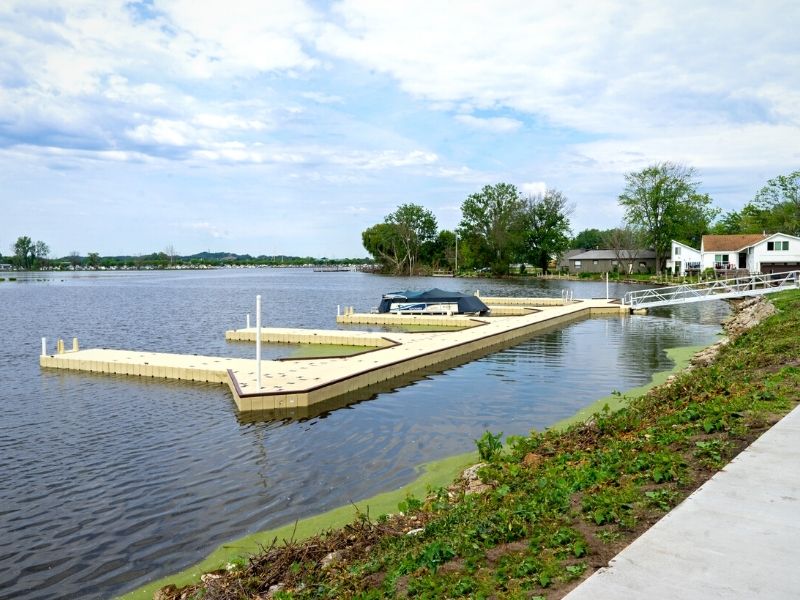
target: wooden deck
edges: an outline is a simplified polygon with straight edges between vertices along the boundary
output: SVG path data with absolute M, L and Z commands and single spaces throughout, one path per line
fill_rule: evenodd
M 256 382 L 256 360 L 247 359 L 103 349 L 93 349 L 40 356 L 40 366 L 49 368 L 178 380 L 223 383 L 228 384 L 239 411 L 278 411 L 323 403 L 381 383 L 408 377 L 412 373 L 461 359 L 465 361 L 478 353 L 486 353 L 539 330 L 598 313 L 628 314 L 628 309 L 604 300 L 588 300 L 541 308 L 536 312 L 524 315 L 481 318 L 473 317 L 427 317 L 411 319 L 414 324 L 434 324 L 445 327 L 461 327 L 455 330 L 412 333 L 398 333 L 262 328 L 262 340 L 268 342 L 336 344 L 371 347 L 375 349 L 346 357 L 270 360 L 263 360 L 261 382 Z M 255 341 L 255 328 L 226 332 L 226 340 Z M 382 315 L 389 324 L 405 324 L 405 316 Z M 374 315 L 349 315 L 349 318 L 374 318 Z M 519 306 L 534 306 L 533 302 L 521 302 Z

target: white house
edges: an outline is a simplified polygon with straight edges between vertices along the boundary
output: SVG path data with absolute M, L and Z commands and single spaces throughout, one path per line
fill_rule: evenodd
M 772 273 L 777 273 L 796 270 L 800 270 L 800 237 L 777 233 L 767 237 L 748 248 L 748 268 L 751 272 Z
M 695 271 L 700 270 L 701 260 L 701 252 L 685 244 L 673 240 L 671 254 L 666 264 L 668 270 L 677 275 L 685 275 L 689 271 Z
M 800 238 L 786 234 L 778 233 L 774 234 L 707 235 L 702 237 L 700 251 L 676 241 L 672 241 L 672 253 L 666 265 L 676 274 L 684 275 L 688 272 L 698 272 L 711 268 L 718 272 L 739 270 L 751 273 L 773 273 L 800 270 Z

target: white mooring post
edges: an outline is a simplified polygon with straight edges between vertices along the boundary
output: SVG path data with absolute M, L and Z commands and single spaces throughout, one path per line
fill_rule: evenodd
M 256 299 L 256 363 L 257 361 L 256 376 L 257 383 L 256 387 L 257 391 L 261 391 L 261 295 L 257 295 Z
M 41 355 L 44 356 L 47 354 L 46 349 L 46 337 L 42 337 L 41 340 Z
M 339 317 L 341 313 L 341 305 L 339 304 L 337 304 L 337 317 Z
M 606 299 L 608 302 L 609 298 L 609 275 L 607 271 L 606 276 Z
M 249 329 L 250 327 L 250 315 L 248 312 L 246 315 L 246 328 Z

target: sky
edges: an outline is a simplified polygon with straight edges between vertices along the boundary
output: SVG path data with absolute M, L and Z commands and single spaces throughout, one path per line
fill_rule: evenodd
M 183 256 L 205 250 L 340 258 L 365 256 L 360 233 L 405 203 L 419 203 L 433 212 L 441 229 L 457 226 L 463 199 L 487 185 L 512 182 L 528 195 L 556 187 L 573 202 L 572 231 L 619 226 L 624 216 L 618 204 L 625 174 L 665 160 L 695 167 L 700 186 L 722 210 L 741 209 L 770 178 L 800 169 L 800 3 L 794 1 L 531 1 L 345 0 L 340 2 L 257 0 L 1 0 L 0 5 L 0 253 L 6 253 L 20 234 L 49 243 L 52 257 L 98 252 L 102 255 L 145 254 L 170 247 Z

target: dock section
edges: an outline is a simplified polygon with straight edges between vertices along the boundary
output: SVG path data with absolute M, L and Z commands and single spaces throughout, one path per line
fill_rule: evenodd
M 83 350 L 41 355 L 41 367 L 124 375 L 225 383 L 229 386 L 239 410 L 243 412 L 280 410 L 309 406 L 403 377 L 418 371 L 487 353 L 540 330 L 599 313 L 628 314 L 619 305 L 603 300 L 586 300 L 543 308 L 537 312 L 520 316 L 496 317 L 439 317 L 442 326 L 452 330 L 409 333 L 354 332 L 333 330 L 262 329 L 263 340 L 291 343 L 314 343 L 374 346 L 374 350 L 344 357 L 271 360 L 261 362 L 261 382 L 256 379 L 256 360 L 246 359 L 102 349 Z M 255 330 L 246 329 L 226 333 L 226 339 L 255 340 Z M 402 320 L 403 315 L 387 315 Z

